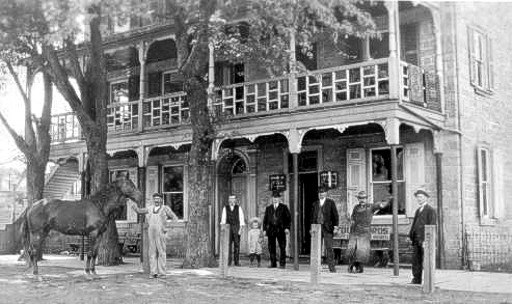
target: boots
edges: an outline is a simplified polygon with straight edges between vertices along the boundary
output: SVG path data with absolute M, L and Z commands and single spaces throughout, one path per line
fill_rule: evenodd
M 258 269 L 261 265 L 261 256 L 260 254 L 256 254 L 257 264 Z
M 254 258 L 254 254 L 250 254 L 249 256 L 250 260 L 250 267 L 254 266 L 253 265 Z

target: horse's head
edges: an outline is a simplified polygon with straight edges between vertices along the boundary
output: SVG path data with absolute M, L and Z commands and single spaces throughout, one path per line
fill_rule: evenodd
M 136 202 L 139 207 L 141 207 L 144 199 L 142 192 L 140 192 L 132 181 L 128 179 L 124 178 L 118 178 L 114 183 L 114 184 L 123 195 L 127 197 Z

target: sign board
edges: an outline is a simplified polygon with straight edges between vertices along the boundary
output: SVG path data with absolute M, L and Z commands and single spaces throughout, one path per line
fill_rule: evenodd
M 282 174 L 275 174 L 273 175 L 269 175 L 269 191 L 278 190 L 278 191 L 282 191 L 286 190 L 286 175 Z
M 391 226 L 377 225 L 372 225 L 370 229 L 371 233 L 371 240 L 383 240 L 387 241 L 390 240 L 391 228 Z M 350 225 L 341 225 L 336 227 L 335 226 L 334 232 L 333 239 L 349 239 L 350 229 Z

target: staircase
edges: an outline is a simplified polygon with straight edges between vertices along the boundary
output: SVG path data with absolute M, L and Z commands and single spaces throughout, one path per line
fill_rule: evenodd
M 58 165 L 54 167 L 52 171 L 47 178 L 45 187 L 43 195 L 44 198 L 53 199 L 63 199 L 66 194 L 70 192 L 73 184 L 77 181 L 79 177 L 78 168 L 78 162 L 74 160 L 69 160 L 66 162 Z

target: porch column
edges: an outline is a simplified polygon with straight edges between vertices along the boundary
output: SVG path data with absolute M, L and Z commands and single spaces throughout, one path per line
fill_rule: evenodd
M 85 153 L 80 153 L 79 157 L 78 155 L 78 159 L 79 165 L 78 163 L 79 174 L 81 181 L 81 199 L 87 199 L 90 194 L 89 180 L 88 167 L 87 163 L 88 165 L 87 157 Z M 84 260 L 85 252 L 85 236 L 81 236 L 80 256 L 80 260 Z
M 149 148 L 144 146 L 137 147 L 138 163 L 138 188 L 142 193 L 144 199 L 146 196 L 146 188 L 147 164 L 149 153 Z M 147 233 L 147 229 L 144 229 L 145 221 L 145 215 L 138 215 L 138 221 L 140 224 L 141 241 L 140 256 L 140 260 L 142 267 L 144 273 L 149 273 L 149 255 L 147 243 L 148 238 Z M 146 202 L 143 198 L 142 207 L 146 207 Z
M 383 3 L 388 11 L 389 42 L 389 94 L 391 99 L 401 99 L 401 92 L 400 53 L 399 18 L 398 5 L 398 1 L 391 1 Z
M 146 54 L 148 47 L 146 41 L 140 41 L 138 48 L 138 52 L 140 65 L 139 80 L 139 93 L 138 116 L 138 131 L 142 131 L 144 127 L 143 124 L 143 102 L 146 95 L 146 85 L 145 87 L 146 79 L 146 62 L 147 54 Z
M 290 58 L 289 83 L 289 108 L 292 109 L 298 107 L 297 88 L 297 82 L 296 75 L 297 77 L 296 60 L 296 44 L 295 33 L 293 30 L 290 34 Z
M 400 121 L 396 118 L 390 118 L 386 120 L 384 127 L 386 135 L 387 144 L 391 145 L 391 159 L 392 195 L 393 199 L 392 212 L 393 238 L 393 265 L 394 263 L 393 272 L 394 276 L 399 276 L 399 244 L 398 221 L 398 192 L 397 175 L 398 171 L 397 166 L 397 146 L 399 143 L 399 131 Z
M 445 113 L 444 87 L 444 76 L 443 53 L 442 47 L 441 26 L 441 16 L 439 11 L 431 11 L 433 18 L 434 33 L 435 37 L 436 45 L 436 72 L 438 84 L 439 96 L 439 100 L 441 109 L 441 113 Z
M 288 140 L 289 150 L 292 155 L 293 161 L 293 183 L 294 187 L 293 200 L 293 204 L 290 204 L 290 207 L 292 215 L 292 239 L 291 237 L 293 248 L 294 270 L 299 270 L 299 266 L 298 233 L 298 201 L 299 197 L 298 182 L 298 155 L 301 151 L 300 132 L 296 129 L 291 129 L 289 133 Z
M 208 83 L 209 81 L 207 92 L 208 96 L 208 100 L 207 105 L 210 110 L 213 111 L 214 93 L 215 74 L 214 51 L 214 47 L 212 43 L 209 43 L 209 58 L 208 79 Z
M 247 150 L 247 154 L 249 159 L 247 179 L 247 202 L 254 202 L 252 204 L 248 203 L 248 219 L 258 216 L 259 212 L 257 205 L 257 178 L 256 180 L 257 174 L 257 155 L 258 151 L 257 148 L 251 148 Z

